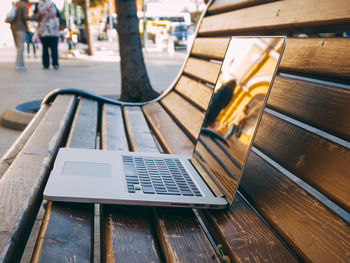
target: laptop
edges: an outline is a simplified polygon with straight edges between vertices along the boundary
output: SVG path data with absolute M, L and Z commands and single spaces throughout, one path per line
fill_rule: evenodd
M 232 37 L 229 42 L 219 75 L 213 90 L 210 104 L 192 155 L 131 152 L 69 148 L 60 148 L 44 191 L 44 199 L 58 201 L 135 205 L 222 209 L 232 205 L 253 140 L 280 60 L 285 46 L 286 37 Z

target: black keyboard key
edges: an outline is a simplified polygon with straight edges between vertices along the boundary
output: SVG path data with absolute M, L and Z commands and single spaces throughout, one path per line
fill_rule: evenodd
M 124 165 L 124 171 L 126 176 L 136 176 L 137 178 L 137 173 L 135 168 L 131 165 Z
M 151 186 L 142 186 L 143 192 L 149 194 L 154 194 L 155 192 L 154 188 Z

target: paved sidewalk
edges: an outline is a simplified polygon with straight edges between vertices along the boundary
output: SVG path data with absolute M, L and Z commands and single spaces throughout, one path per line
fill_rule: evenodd
M 89 57 L 85 55 L 80 55 L 76 57 L 68 57 L 60 59 L 60 70 L 43 70 L 41 65 L 40 50 L 38 58 L 26 58 L 25 61 L 28 70 L 23 72 L 16 72 L 14 64 L 15 56 L 15 52 L 14 48 L 0 48 L 0 114 L 7 108 L 13 108 L 17 105 L 24 102 L 41 99 L 50 91 L 57 88 L 77 88 L 103 95 L 116 95 L 120 94 L 120 86 L 121 82 L 119 61 L 120 61 L 117 49 L 117 45 L 109 42 L 104 43 L 96 42 L 97 49 L 95 57 Z M 176 76 L 184 61 L 186 54 L 185 50 L 181 50 L 171 57 L 165 52 L 147 52 L 144 54 L 148 72 L 153 87 L 158 91 L 162 91 L 168 88 Z M 2 156 L 15 140 L 21 132 L 0 126 L 0 156 Z M 64 55 L 65 44 L 60 44 L 60 55 Z

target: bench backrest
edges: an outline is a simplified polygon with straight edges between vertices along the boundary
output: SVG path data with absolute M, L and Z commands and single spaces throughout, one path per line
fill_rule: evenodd
M 288 39 L 285 52 L 266 107 L 248 162 L 240 189 L 240 193 L 256 210 L 296 256 L 304 261 L 317 262 L 330 262 L 335 259 L 345 262 L 350 260 L 349 250 L 350 234 L 349 222 L 350 200 L 350 82 L 350 38 L 342 37 L 343 32 L 350 31 L 349 0 L 317 0 L 254 1 L 246 0 L 238 1 L 218 0 L 210 5 L 207 12 L 201 21 L 192 49 L 180 75 L 167 95 L 162 98 L 157 106 L 168 112 L 182 130 L 176 132 L 185 132 L 192 143 L 199 134 L 199 123 L 204 117 L 203 110 L 208 107 L 209 94 L 218 75 L 230 35 L 287 35 Z M 156 135 L 168 152 L 191 152 L 186 142 L 182 145 L 172 143 L 173 132 L 167 134 L 160 120 L 157 125 L 150 119 L 153 124 Z M 218 229 L 222 229 L 225 222 L 229 222 L 226 214 L 214 213 Z M 145 117 L 152 115 L 152 106 L 144 106 Z M 328 32 L 337 33 L 336 37 L 326 37 Z

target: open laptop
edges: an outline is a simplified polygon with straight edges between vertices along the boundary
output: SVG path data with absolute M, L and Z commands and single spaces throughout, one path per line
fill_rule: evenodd
M 225 208 L 230 206 L 233 202 L 250 148 L 267 99 L 268 94 L 284 49 L 286 37 L 231 37 L 219 76 L 217 80 L 203 126 L 197 140 L 192 156 L 184 155 L 113 151 L 70 148 L 60 148 L 55 163 L 44 192 L 44 199 L 59 201 L 138 205 L 187 207 L 202 208 Z

